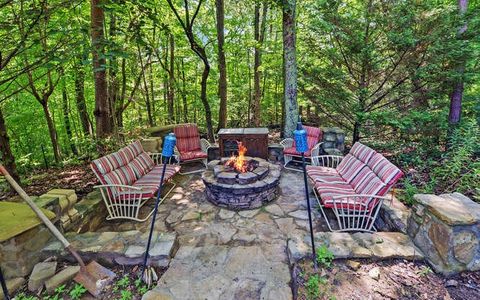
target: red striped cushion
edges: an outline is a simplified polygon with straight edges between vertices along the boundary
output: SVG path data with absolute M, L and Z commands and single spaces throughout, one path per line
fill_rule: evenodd
M 385 184 L 390 186 L 396 183 L 403 175 L 402 171 L 389 161 L 382 155 L 377 152 L 368 163 L 368 165 L 372 170 Z
M 339 176 L 339 175 L 336 169 L 322 166 L 309 166 L 311 165 L 307 166 L 306 165 L 307 175 L 312 176 Z
M 196 124 L 185 124 L 183 125 L 179 125 L 174 128 L 174 132 L 176 136 L 177 141 L 176 145 L 178 150 L 180 153 L 185 152 L 200 150 L 201 149 L 200 140 L 200 135 Z
M 356 142 L 351 149 L 349 153 L 350 154 L 354 156 L 358 159 L 364 163 L 367 163 L 372 156 L 376 153 L 373 149 L 358 142 Z
M 186 152 L 180 152 L 180 159 L 181 161 L 185 161 L 199 159 L 207 158 L 208 157 L 207 153 L 206 153 L 202 151 L 188 151 Z
M 92 163 L 95 167 L 98 172 L 103 175 L 104 174 L 108 173 L 121 166 L 112 154 L 109 155 L 105 156 L 95 160 Z
M 297 152 L 295 147 L 288 147 L 290 148 L 285 148 L 283 151 L 284 154 L 286 154 L 294 156 L 301 156 L 301 153 Z M 310 157 L 311 155 L 311 149 L 309 150 L 307 150 L 304 154 L 306 157 Z
M 135 173 L 137 178 L 141 178 L 148 170 L 145 167 L 145 166 L 140 159 L 136 158 L 129 163 L 129 165 Z
M 339 174 L 346 182 L 350 183 L 365 165 L 362 161 L 357 159 L 357 158 L 350 154 L 349 154 L 345 156 L 337 167 L 337 170 Z
M 142 153 L 145 152 L 142 145 L 141 144 L 139 140 L 136 140 L 126 147 L 128 150 L 128 151 L 132 153 L 134 157 L 136 157 Z
M 155 165 L 154 161 L 152 159 L 147 153 L 143 152 L 134 159 L 135 160 L 139 163 L 144 170 L 145 171 L 144 174 L 151 170 Z
M 369 171 L 356 176 L 362 179 L 357 181 L 357 178 L 352 182 L 352 185 L 357 194 L 375 195 L 384 196 L 380 192 L 385 188 L 385 184 L 367 167 L 363 168 Z M 353 183 L 355 181 L 355 186 Z
M 306 131 L 307 135 L 307 141 L 308 149 L 310 150 L 322 139 L 322 135 L 323 133 L 321 129 L 317 127 L 307 126 L 303 126 L 303 129 Z M 294 140 L 293 147 L 295 150 L 295 142 Z
M 141 178 L 134 183 L 133 186 L 138 187 L 158 187 L 159 185 L 163 168 L 163 163 L 162 165 L 158 165 L 154 167 L 151 171 L 146 174 Z M 166 168 L 164 181 L 170 180 L 175 174 L 179 172 L 180 166 L 167 164 Z

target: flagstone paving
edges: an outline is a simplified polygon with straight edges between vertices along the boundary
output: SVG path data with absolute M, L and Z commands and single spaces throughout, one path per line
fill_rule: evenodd
M 199 175 L 177 176 L 177 186 L 172 195 L 160 205 L 154 231 L 161 235 L 175 236 L 175 243 L 169 243 L 172 247 L 169 252 L 169 267 L 160 279 L 157 287 L 145 295 L 143 299 L 292 299 L 290 270 L 292 264 L 309 253 L 308 217 L 301 173 L 284 170 L 280 180 L 280 196 L 268 206 L 253 210 L 235 212 L 217 207 L 208 202 L 204 193 L 204 185 Z M 375 235 L 360 233 L 351 235 L 347 233 L 326 233 L 327 228 L 316 209 L 313 214 L 317 245 L 325 244 L 340 258 L 354 257 L 379 258 L 401 257 L 407 259 L 417 259 L 422 257 L 420 252 L 414 247 L 406 236 L 400 233 Z M 138 231 L 137 237 L 146 235 L 150 225 L 149 221 L 141 223 L 117 220 L 105 222 L 96 234 L 104 234 L 103 238 L 110 238 L 111 232 Z M 110 247 L 110 252 L 115 248 L 121 249 L 123 258 L 131 256 L 136 258 L 144 253 L 140 248 Z M 77 234 L 75 240 L 88 240 Z M 83 246 L 92 252 L 92 247 L 88 248 L 88 243 Z M 146 214 L 152 207 L 145 207 Z

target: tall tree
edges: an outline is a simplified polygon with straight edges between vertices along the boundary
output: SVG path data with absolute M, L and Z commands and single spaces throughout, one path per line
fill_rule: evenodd
M 15 159 L 11 150 L 10 142 L 3 114 L 1 106 L 0 107 L 0 159 L 8 171 L 14 179 L 18 182 L 20 182 L 20 178 L 18 174 L 16 166 Z
M 204 108 L 207 130 L 208 139 L 212 142 L 214 142 L 214 138 L 213 129 L 211 108 L 207 98 L 207 82 L 210 71 L 210 66 L 206 52 L 205 47 L 200 45 L 197 41 L 197 39 L 193 32 L 193 26 L 202 4 L 204 0 L 199 0 L 193 14 L 190 19 L 190 12 L 188 0 L 184 0 L 185 20 L 182 19 L 172 2 L 172 0 L 167 0 L 168 3 L 184 31 L 190 44 L 191 48 L 202 61 L 204 66 L 201 79 L 201 95 L 200 97 Z
M 101 0 L 91 0 L 91 33 L 92 47 L 93 67 L 95 91 L 95 109 L 94 113 L 96 121 L 96 134 L 97 138 L 103 138 L 113 134 L 113 125 L 110 116 L 110 108 L 108 96 L 108 90 L 106 74 L 105 43 L 104 27 L 105 17 L 103 6 L 105 2 Z
M 254 54 L 254 95 L 252 105 L 252 118 L 251 123 L 255 126 L 260 126 L 261 120 L 261 101 L 262 95 L 260 83 L 262 76 L 261 63 L 262 65 L 262 50 L 265 33 L 267 12 L 268 7 L 266 2 L 257 1 L 255 5 L 254 32 L 255 43 Z M 260 22 L 260 6 L 263 5 L 262 15 L 262 19 Z
M 219 74 L 218 91 L 218 95 L 220 99 L 219 111 L 218 126 L 218 130 L 226 127 L 227 121 L 227 69 L 224 46 L 225 39 L 224 32 L 224 20 L 225 16 L 224 9 L 224 0 L 215 0 L 216 8 L 216 26 L 217 32 L 218 54 L 218 64 Z
M 65 80 L 64 73 L 65 72 L 61 71 L 61 76 L 64 77 L 63 83 L 62 86 L 62 109 L 64 121 L 65 130 L 67 135 L 69 144 L 70 144 L 70 148 L 72 152 L 75 156 L 78 156 L 78 151 L 75 144 L 72 132 L 71 124 L 70 119 L 70 115 L 69 110 L 70 112 L 68 97 L 66 84 Z
M 297 72 L 296 49 L 296 27 L 295 23 L 296 5 L 296 0 L 282 0 L 282 9 L 283 15 L 282 19 L 283 37 L 283 59 L 284 87 L 284 103 L 285 107 L 284 126 L 283 131 L 284 137 L 292 137 L 296 126 L 298 115 L 297 90 Z
M 88 112 L 85 97 L 85 71 L 83 63 L 87 58 L 82 56 L 75 60 L 75 74 L 74 78 L 75 90 L 75 99 L 78 113 L 84 136 L 86 137 L 93 136 L 93 129 L 91 121 Z
M 453 90 L 450 96 L 450 108 L 448 120 L 450 124 L 455 125 L 459 123 L 461 118 L 462 101 L 464 89 L 464 80 L 465 66 L 466 62 L 464 56 L 457 59 L 456 74 L 454 82 Z M 467 11 L 468 5 L 468 0 L 458 0 L 458 8 L 460 16 L 463 17 Z M 464 22 L 458 31 L 457 38 L 461 39 L 467 29 L 467 24 L 468 23 Z
M 175 52 L 175 44 L 174 37 L 173 33 L 169 33 L 169 48 L 170 52 L 169 59 L 169 66 L 165 66 L 168 68 L 168 74 L 169 78 L 168 83 L 168 92 L 167 96 L 168 106 L 168 116 L 171 123 L 175 123 L 174 113 L 175 91 L 175 76 L 174 72 Z

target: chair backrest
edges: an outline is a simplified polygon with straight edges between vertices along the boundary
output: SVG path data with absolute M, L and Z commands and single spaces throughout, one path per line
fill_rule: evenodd
M 141 141 L 136 141 L 116 152 L 92 161 L 91 168 L 101 183 L 102 184 L 117 184 L 130 185 L 152 169 L 155 164 L 148 154 L 144 150 L 140 142 Z
M 307 134 L 307 138 L 308 150 L 312 150 L 312 149 L 315 145 L 321 141 L 323 133 L 321 129 L 317 127 L 307 126 L 303 126 L 303 128 L 306 132 Z M 295 147 L 295 141 L 293 144 L 293 147 Z
M 357 194 L 366 194 L 384 196 L 393 185 L 403 176 L 403 172 L 389 161 L 382 155 L 369 147 L 357 142 L 337 167 L 337 171 L 344 180 L 351 185 Z
M 182 124 L 174 128 L 174 132 L 177 140 L 176 145 L 179 152 L 185 152 L 196 151 L 201 149 L 200 136 L 198 128 L 196 124 Z

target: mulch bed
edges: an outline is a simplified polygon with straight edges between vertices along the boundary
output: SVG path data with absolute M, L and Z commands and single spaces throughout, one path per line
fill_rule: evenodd
M 339 260 L 334 262 L 330 269 L 320 269 L 317 273 L 322 278 L 319 283 L 318 296 L 312 296 L 311 288 L 308 288 L 308 280 L 314 273 L 311 261 L 301 261 L 294 269 L 295 276 L 294 289 L 297 295 L 297 299 L 305 300 L 312 299 L 455 299 L 462 300 L 479 299 L 480 291 L 480 272 L 468 272 L 455 276 L 447 278 L 432 272 L 428 265 L 418 262 L 410 262 L 403 260 L 395 260 L 376 262 L 365 260 L 356 260 L 361 262 L 360 268 L 356 271 L 347 266 L 345 260 Z M 378 268 L 381 273 L 377 280 L 369 276 L 369 271 L 374 268 Z
M 30 172 L 27 176 L 22 176 L 22 186 L 29 196 L 39 196 L 54 188 L 69 189 L 74 189 L 76 192 L 78 197 L 81 198 L 93 190 L 94 185 L 98 184 L 98 181 L 90 168 L 89 163 L 84 164 L 64 167 L 53 167 L 46 170 L 41 169 Z M 17 196 L 16 192 L 12 190 L 5 193 L 0 193 L 0 200 L 4 200 L 11 197 Z M 7 183 L 5 182 L 1 184 L 7 185 Z

